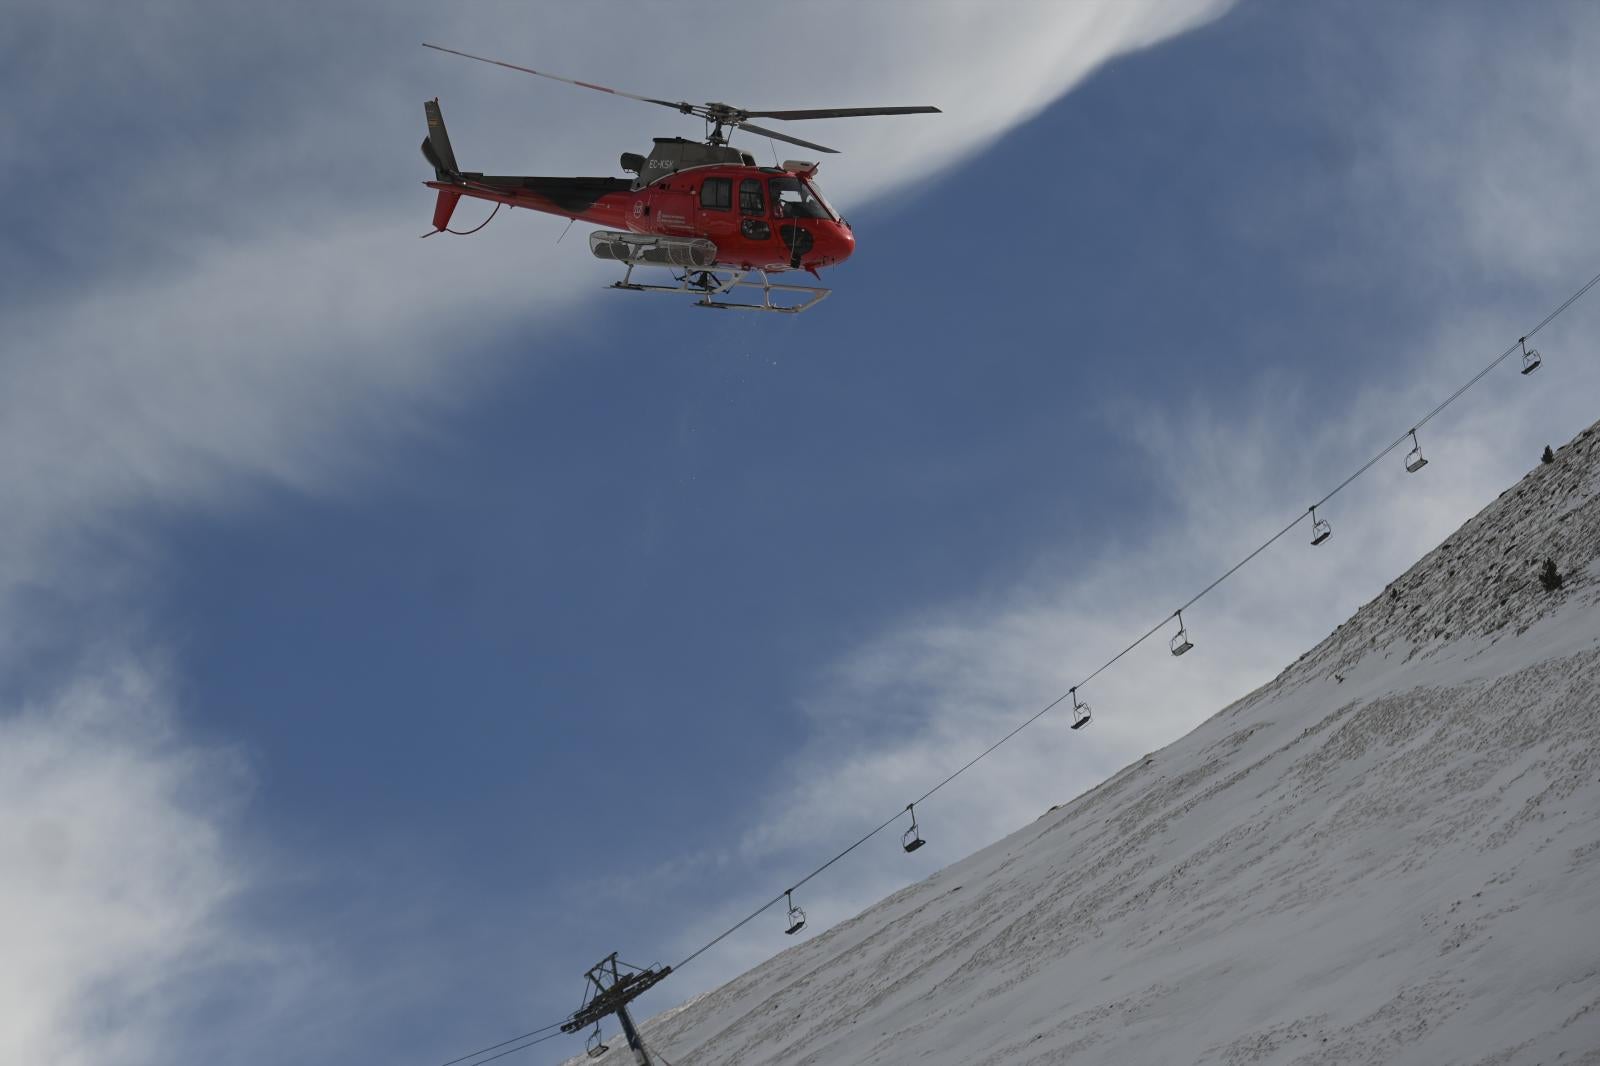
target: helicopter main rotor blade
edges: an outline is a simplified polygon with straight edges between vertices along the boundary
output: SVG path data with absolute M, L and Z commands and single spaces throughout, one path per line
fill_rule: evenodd
M 770 118 L 788 121 L 848 117 L 857 117 L 935 113 L 942 113 L 941 108 L 925 105 L 921 106 L 867 108 L 840 108 L 752 111 L 743 113 L 749 117 Z
M 839 154 L 838 150 L 775 131 L 747 122 L 739 121 L 737 127 L 754 133 L 799 146 L 830 154 Z
M 423 47 L 459 56 L 521 72 L 643 102 L 651 103 L 671 108 L 684 113 L 693 113 L 693 106 L 685 102 L 676 102 L 639 95 L 538 70 L 464 52 L 424 42 Z

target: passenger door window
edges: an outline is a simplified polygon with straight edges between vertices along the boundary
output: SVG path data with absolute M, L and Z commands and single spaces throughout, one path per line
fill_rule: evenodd
M 741 180 L 739 190 L 739 206 L 742 217 L 740 231 L 745 238 L 753 240 L 768 240 L 771 235 L 771 227 L 765 218 L 766 210 L 763 183 L 760 179 L 746 178 Z
M 749 215 L 765 215 L 765 206 L 763 189 L 761 180 L 748 178 L 741 181 L 739 197 L 741 213 Z
M 732 183 L 730 178 L 708 178 L 703 181 L 701 188 L 701 205 L 702 209 L 725 210 L 731 209 L 731 201 Z

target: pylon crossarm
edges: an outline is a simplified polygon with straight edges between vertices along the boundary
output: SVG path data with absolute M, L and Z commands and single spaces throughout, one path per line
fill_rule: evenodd
M 596 994 L 585 1006 L 573 1014 L 561 1027 L 561 1032 L 572 1033 L 585 1028 L 616 1012 L 670 974 L 673 968 L 669 966 L 658 969 L 652 968 L 619 975 L 612 984 Z

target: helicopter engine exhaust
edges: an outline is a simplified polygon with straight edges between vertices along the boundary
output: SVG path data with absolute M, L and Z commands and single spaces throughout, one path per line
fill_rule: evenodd
M 600 230 L 589 234 L 590 251 L 598 259 L 628 263 L 703 269 L 709 268 L 716 263 L 717 245 L 709 239 L 642 235 L 622 231 Z

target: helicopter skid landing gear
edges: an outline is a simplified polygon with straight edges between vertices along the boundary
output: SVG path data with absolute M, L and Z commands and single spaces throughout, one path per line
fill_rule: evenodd
M 630 263 L 622 280 L 614 283 L 610 288 L 640 292 L 670 293 L 697 296 L 695 306 L 719 309 L 746 310 L 795 314 L 811 308 L 831 293 L 830 289 L 804 285 L 772 282 L 764 269 L 730 270 L 719 274 L 709 270 L 690 270 L 676 277 L 677 285 L 662 285 L 633 282 L 632 276 L 636 263 Z M 740 289 L 754 289 L 760 292 L 760 302 L 738 300 Z M 792 294 L 798 303 L 779 303 L 774 301 L 774 293 Z

